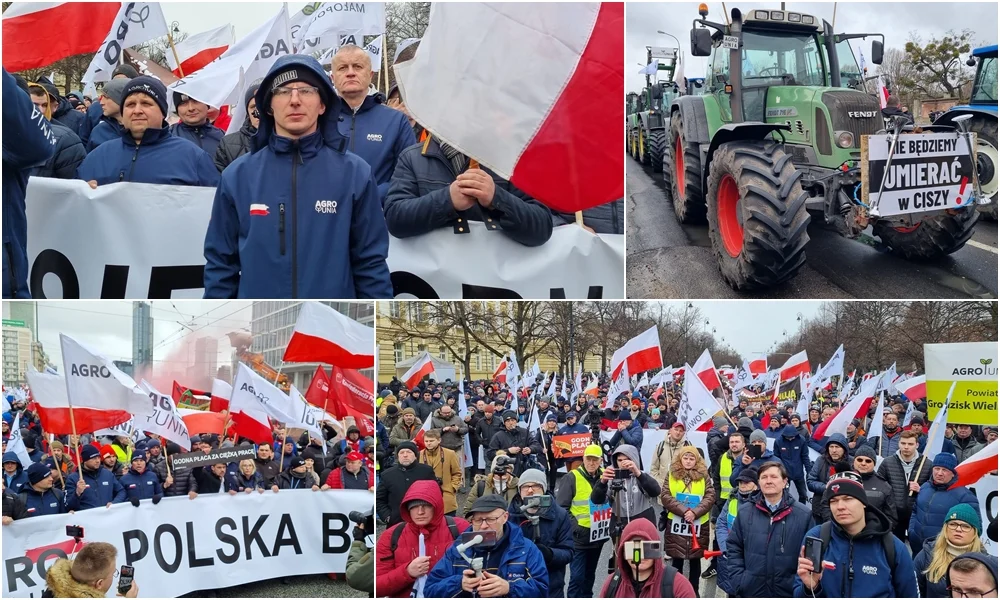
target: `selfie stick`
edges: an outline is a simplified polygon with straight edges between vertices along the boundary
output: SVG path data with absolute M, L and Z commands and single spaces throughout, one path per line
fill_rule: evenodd
M 464 553 L 465 551 L 473 546 L 483 542 L 483 538 L 481 535 L 477 535 L 467 542 L 460 544 L 456 547 L 457 552 L 467 561 L 469 562 L 471 567 L 474 571 L 477 578 L 481 576 L 483 568 L 483 558 L 479 557 L 473 558 Z

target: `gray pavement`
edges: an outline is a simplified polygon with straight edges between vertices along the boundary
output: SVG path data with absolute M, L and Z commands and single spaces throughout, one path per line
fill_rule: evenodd
M 809 228 L 810 241 L 806 249 L 806 263 L 792 280 L 775 289 L 751 294 L 734 291 L 724 282 L 719 274 L 705 225 L 682 225 L 677 220 L 662 178 L 627 156 L 626 181 L 627 261 L 626 286 L 628 298 L 666 299 L 671 298 L 819 298 L 827 299 L 882 298 L 914 299 L 919 298 L 981 299 L 996 298 L 998 291 L 997 223 L 980 220 L 970 243 L 950 256 L 928 263 L 915 263 L 892 256 L 872 236 L 863 234 L 858 240 L 850 240 L 826 229 L 815 218 Z

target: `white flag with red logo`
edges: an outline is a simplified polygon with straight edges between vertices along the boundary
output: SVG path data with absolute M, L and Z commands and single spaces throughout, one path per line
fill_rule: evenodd
M 408 390 L 414 389 L 421 381 L 426 376 L 430 376 L 434 371 L 434 367 L 432 357 L 428 352 L 424 351 L 411 366 L 403 376 L 403 380 L 404 384 Z
M 235 29 L 230 23 L 217 28 L 192 35 L 182 41 L 175 43 L 176 53 L 181 62 L 179 66 L 172 51 L 165 54 L 169 67 L 177 77 L 183 77 L 191 74 L 201 69 L 226 52 L 235 40 Z
M 445 2 L 431 4 L 430 20 L 415 57 L 394 67 L 409 113 L 436 136 L 476 160 L 554 210 L 573 213 L 623 197 L 620 123 L 624 120 L 622 52 L 624 41 L 624 6 L 620 3 L 485 3 Z
M 657 328 L 654 324 L 654 326 L 626 342 L 624 346 L 614 352 L 611 362 L 611 379 L 617 379 L 618 374 L 627 361 L 629 373 L 639 373 L 644 371 L 662 368 L 662 356 Z
M 283 360 L 287 362 L 321 362 L 345 368 L 358 369 L 374 367 L 374 328 L 361 324 L 331 307 L 319 302 L 303 302 L 292 334 L 284 353 Z
M 614 378 L 609 388 L 606 400 L 602 408 L 609 408 L 620 395 L 629 391 L 629 372 L 627 364 L 624 362 L 622 368 L 618 371 L 618 376 Z

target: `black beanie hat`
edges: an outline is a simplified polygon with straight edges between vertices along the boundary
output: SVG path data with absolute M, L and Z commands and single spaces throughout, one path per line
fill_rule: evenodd
M 258 79 L 253 82 L 250 85 L 247 89 L 244 95 L 244 108 L 247 109 L 249 103 L 255 96 L 262 82 L 262 79 Z
M 123 64 L 118 66 L 113 70 L 112 75 L 112 79 L 118 75 L 126 75 L 129 79 L 133 79 L 139 76 L 138 72 L 132 65 L 128 64 Z
M 165 120 L 168 113 L 167 104 L 167 93 L 166 88 L 161 81 L 153 77 L 147 76 L 140 76 L 129 81 L 122 94 L 122 106 L 133 93 L 144 93 L 154 100 L 161 111 Z
M 853 471 L 845 471 L 836 474 L 828 481 L 823 496 L 823 502 L 828 504 L 831 499 L 835 496 L 842 495 L 849 495 L 859 500 L 866 507 L 870 504 L 860 475 Z
M 396 450 L 397 458 L 400 451 L 406 449 L 412 451 L 415 455 L 419 454 L 418 448 L 414 442 L 410 441 L 404 441 L 397 446 Z

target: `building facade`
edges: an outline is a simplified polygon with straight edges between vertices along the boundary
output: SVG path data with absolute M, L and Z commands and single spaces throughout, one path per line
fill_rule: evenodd
M 38 341 L 37 314 L 37 303 L 32 301 L 4 301 L 4 309 L 3 319 L 22 322 L 32 333 L 32 340 Z
M 435 334 L 423 336 L 419 332 L 430 331 L 433 326 L 423 302 L 379 301 L 378 306 L 378 317 L 376 339 L 378 350 L 376 365 L 378 369 L 378 382 L 384 385 L 388 383 L 397 372 L 395 365 L 428 350 L 435 358 L 455 364 L 456 373 L 461 373 L 464 368 L 460 358 L 449 350 L 449 346 L 463 356 L 466 349 L 463 332 L 457 330 L 446 337 L 447 345 Z M 471 372 L 466 376 L 471 380 L 490 379 L 501 361 L 501 357 L 472 340 L 473 350 L 471 361 Z M 560 367 L 558 352 L 553 345 L 549 345 L 537 358 L 542 372 L 558 371 Z M 601 367 L 600 356 L 592 355 L 585 358 L 584 371 L 599 371 Z M 498 348 L 502 346 L 500 340 L 489 340 L 489 345 Z M 504 310 L 498 303 L 492 303 L 497 311 Z M 482 337 L 489 335 L 485 329 L 478 334 Z M 523 372 L 527 365 L 520 365 Z
M 151 313 L 151 305 L 147 302 L 133 302 L 132 331 L 132 367 L 134 372 L 143 373 L 151 371 L 153 360 L 153 321 Z
M 2 334 L 2 363 L 3 385 L 10 387 L 24 386 L 27 382 L 26 376 L 29 366 L 33 364 L 32 349 L 33 342 L 31 330 L 25 326 L 9 325 L 13 323 L 20 323 L 20 321 L 6 320 L 4 324 Z
M 319 363 L 284 363 L 282 357 L 295 326 L 302 303 L 290 301 L 259 301 L 252 304 L 251 331 L 253 340 L 250 352 L 262 354 L 265 363 L 287 375 L 293 385 L 303 393 L 307 389 Z M 365 326 L 373 327 L 375 322 L 373 302 L 321 302 Z M 374 369 L 368 369 L 360 371 L 367 377 L 374 378 Z

